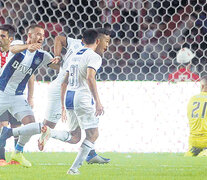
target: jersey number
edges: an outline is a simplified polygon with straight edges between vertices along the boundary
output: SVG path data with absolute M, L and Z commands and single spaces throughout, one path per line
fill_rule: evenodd
M 198 118 L 199 117 L 198 113 L 194 112 L 198 110 L 199 110 L 200 106 L 200 102 L 195 102 L 194 101 L 193 106 L 197 106 L 192 110 L 192 115 L 191 113 L 192 118 Z M 207 102 L 205 102 L 203 107 L 202 114 L 201 118 L 204 118 L 206 113 Z
M 75 65 L 71 65 L 70 68 L 69 73 L 70 71 L 69 82 L 70 86 L 73 87 L 77 87 L 78 85 L 78 65 L 77 64 Z

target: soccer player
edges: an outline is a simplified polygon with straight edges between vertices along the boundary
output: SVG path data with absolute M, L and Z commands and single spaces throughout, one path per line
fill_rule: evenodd
M 6 60 L 8 56 L 10 43 L 13 41 L 16 30 L 15 29 L 12 25 L 9 24 L 5 24 L 0 26 L 0 61 L 1 65 L 0 66 L 0 70 L 6 62 Z M 3 126 L 7 126 L 9 121 L 12 128 L 18 127 L 22 124 L 16 120 L 9 112 L 10 111 L 7 111 L 0 116 L 0 128 Z M 27 99 L 29 104 L 32 105 L 33 105 L 33 95 L 34 81 L 33 77 L 31 78 L 30 79 L 28 85 L 29 86 L 28 99 Z M 11 161 L 8 163 L 6 162 L 5 157 L 5 146 L 4 146 L 0 148 L 0 166 L 4 166 L 8 164 L 16 164 L 16 162 L 15 161 Z M 16 137 L 14 137 L 14 145 L 16 146 L 18 140 L 18 136 Z
M 80 174 L 78 169 L 82 164 L 91 150 L 94 149 L 94 143 L 98 137 L 98 124 L 99 120 L 98 117 L 104 113 L 103 107 L 100 101 L 99 95 L 97 89 L 95 76 L 97 71 L 100 67 L 102 63 L 102 59 L 100 55 L 102 55 L 107 48 L 109 44 L 110 40 L 110 32 L 104 29 L 101 29 L 102 33 L 100 33 L 93 29 L 89 29 L 84 31 L 83 36 L 83 42 L 85 46 L 77 52 L 74 52 L 71 56 L 69 60 L 68 71 L 62 84 L 61 96 L 62 108 L 62 116 L 65 121 L 65 108 L 67 108 L 67 112 L 69 117 L 69 132 L 64 131 L 60 132 L 51 129 L 51 133 L 47 132 L 42 134 L 46 137 L 50 136 L 57 139 L 70 143 L 75 144 L 79 142 L 81 138 L 81 128 L 85 130 L 86 136 L 82 144 L 79 152 L 73 164 L 69 170 L 67 174 Z M 67 87 L 66 99 L 64 104 L 64 98 Z
M 64 79 L 66 73 L 66 69 L 68 65 L 68 60 L 71 54 L 84 46 L 82 45 L 84 45 L 81 40 L 73 39 L 68 37 L 67 39 L 65 36 L 56 36 L 54 44 L 54 51 L 55 57 L 61 59 L 61 52 L 63 47 L 67 49 L 66 55 L 64 56 L 63 60 L 63 64 L 61 65 L 59 73 L 56 79 L 50 84 L 48 94 L 48 100 L 47 109 L 45 115 L 44 124 L 48 126 L 52 129 L 54 129 L 57 123 L 61 117 L 62 110 L 61 107 L 61 85 Z M 111 160 L 110 159 L 104 158 L 96 154 L 95 150 L 91 150 L 91 151 L 86 159 L 87 163 L 101 163 L 99 164 L 107 163 Z M 42 151 L 44 147 L 44 141 L 42 136 L 38 141 L 38 146 L 40 151 Z M 96 29 L 101 33 L 105 32 L 104 31 L 100 29 Z M 59 137 L 60 136 L 54 135 L 55 137 Z
M 202 157 L 203 156 L 207 156 L 207 107 L 207 76 L 203 76 L 200 81 L 201 87 L 201 93 L 196 95 L 191 98 L 188 104 L 187 110 L 187 114 L 189 121 L 190 132 L 189 141 L 189 148 L 188 152 L 185 153 L 185 156 L 198 156 Z
M 27 101 L 25 99 L 23 93 L 26 85 L 28 81 L 36 69 L 41 66 L 45 64 L 54 63 L 54 60 L 58 61 L 57 59 L 53 59 L 51 55 L 47 52 L 40 49 L 44 40 L 44 29 L 40 25 L 34 24 L 28 28 L 28 32 L 27 41 L 25 45 L 22 41 L 13 41 L 10 46 L 10 51 L 8 56 L 8 60 L 4 66 L 0 74 L 0 115 L 9 110 L 12 115 L 19 121 L 23 123 L 25 126 L 12 129 L 11 128 L 3 127 L 1 131 L 0 142 L 0 147 L 3 147 L 5 144 L 7 139 L 12 136 L 19 136 L 18 142 L 15 148 L 15 153 L 12 154 L 12 159 L 18 161 L 22 166 L 30 167 L 31 163 L 25 159 L 22 153 L 24 145 L 27 143 L 32 135 L 40 133 L 43 125 L 40 123 L 35 123 L 35 120 L 33 112 Z M 49 65 L 52 66 L 53 64 Z

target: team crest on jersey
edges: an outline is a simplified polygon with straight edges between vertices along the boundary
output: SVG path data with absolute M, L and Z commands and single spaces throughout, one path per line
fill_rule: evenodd
M 34 62 L 35 65 L 39 65 L 41 61 L 41 57 L 40 59 L 39 57 L 35 59 Z

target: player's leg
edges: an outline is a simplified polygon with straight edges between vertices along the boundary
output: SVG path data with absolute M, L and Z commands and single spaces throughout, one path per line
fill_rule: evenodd
M 68 117 L 69 131 L 59 131 L 51 129 L 47 127 L 46 126 L 47 130 L 46 131 L 44 130 L 43 129 L 42 134 L 38 141 L 38 146 L 40 151 L 42 151 L 43 150 L 46 143 L 50 137 L 51 137 L 58 140 L 69 143 L 74 144 L 78 143 L 80 141 L 81 137 L 81 130 L 79 126 L 78 121 L 74 112 L 72 111 L 74 110 L 68 110 L 67 113 Z
M 207 147 L 205 148 L 203 148 L 201 152 L 196 156 L 198 157 L 206 157 L 207 155 Z
M 21 122 L 17 121 L 17 119 L 15 119 L 9 112 L 9 119 L 10 127 L 12 128 L 16 128 L 21 126 Z M 14 148 L 16 148 L 17 143 L 19 139 L 19 136 L 14 136 Z M 8 164 L 12 165 L 16 164 L 14 165 L 20 164 L 20 163 L 14 160 L 11 160 Z
M 41 135 L 39 139 L 38 140 L 38 147 L 41 152 L 43 150 L 46 143 L 49 140 L 50 136 L 50 129 L 54 129 L 57 123 L 61 117 L 61 104 L 60 95 L 59 91 L 57 94 L 56 89 L 58 87 L 56 87 L 51 84 L 48 93 L 48 99 L 47 106 L 45 114 L 45 117 L 43 122 L 44 126 L 41 131 Z M 55 112 L 54 110 L 55 108 Z
M 197 138 L 197 143 L 198 147 L 199 147 L 202 149 L 201 152 L 196 156 L 201 157 L 206 157 L 207 155 L 207 137 L 203 136 L 204 137 Z
M 5 151 L 6 141 L 4 144 L 3 143 L 1 147 L 0 145 L 0 166 L 4 166 L 8 164 L 7 163 L 5 157 Z M 5 120 L 8 120 L 8 115 L 6 111 L 5 113 L 3 113 L 0 117 L 0 132 L 1 134 L 1 130 L 3 129 L 4 125 L 5 127 L 8 126 L 8 121 Z
M 24 166 L 30 167 L 31 165 L 31 163 L 27 161 L 26 160 L 23 156 L 22 154 L 24 145 L 28 142 L 31 136 L 35 134 L 40 134 L 42 125 L 41 123 L 35 123 L 35 119 L 31 108 L 25 100 L 23 96 L 15 96 L 14 99 L 12 106 L 10 109 L 11 114 L 19 121 L 21 121 L 25 126 L 12 129 L 10 128 L 6 128 L 4 127 L 1 134 L 1 140 L 3 143 L 7 139 L 12 136 L 19 136 L 19 139 L 17 144 L 15 148 L 15 152 L 12 156 L 12 159 L 17 161 Z
M 70 171 L 69 169 L 68 174 L 79 174 L 79 170 L 78 170 L 81 165 L 83 164 L 83 162 L 86 158 L 91 150 L 94 149 L 94 143 L 98 137 L 98 128 L 90 128 L 92 129 L 87 129 L 85 130 L 86 134 L 86 138 L 85 139 L 81 145 L 80 149 L 78 153 L 78 155 L 77 155 L 75 160 L 70 168 Z
M 94 149 L 94 143 L 98 137 L 98 126 L 99 120 L 96 116 L 95 118 L 95 108 L 91 103 L 91 97 L 81 93 L 77 93 L 75 96 L 74 101 L 74 111 L 77 117 L 80 128 L 85 130 L 86 136 L 86 137 L 82 143 L 79 151 L 77 155 L 75 160 L 67 173 L 70 174 L 79 174 L 79 168 L 82 164 L 85 159 L 86 161 L 86 158 L 91 150 Z
M 5 157 L 5 146 L 1 147 L 0 148 L 0 166 L 4 166 L 8 164 L 7 163 Z M 0 134 L 2 129 L 2 127 L 6 124 L 4 122 L 6 121 L 3 122 L 0 122 Z M 1 121 L 1 116 L 0 119 Z

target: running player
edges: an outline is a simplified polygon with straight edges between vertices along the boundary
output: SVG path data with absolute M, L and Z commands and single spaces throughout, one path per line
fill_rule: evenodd
M 65 76 L 64 82 L 62 84 L 61 98 L 62 104 L 62 116 L 65 117 L 65 104 L 66 102 L 66 106 L 69 118 L 69 126 L 70 130 L 69 132 L 63 131 L 59 131 L 51 130 L 47 127 L 47 131 L 43 132 L 42 136 L 45 143 L 50 136 L 57 139 L 70 143 L 74 144 L 79 142 L 81 138 L 81 127 L 86 133 L 86 138 L 83 142 L 80 150 L 73 164 L 67 174 L 80 174 L 78 169 L 82 164 L 91 150 L 94 149 L 94 143 L 98 137 L 98 116 L 103 114 L 103 107 L 101 104 L 97 90 L 95 76 L 97 71 L 100 67 L 102 63 L 101 56 L 107 48 L 109 44 L 110 40 L 110 32 L 104 29 L 100 29 L 101 33 L 93 29 L 89 29 L 84 32 L 83 37 L 83 41 L 85 46 L 78 51 L 73 53 L 70 58 L 69 61 L 68 71 Z M 66 91 L 66 87 L 68 87 L 67 90 L 65 103 L 64 102 L 64 96 Z M 92 103 L 94 98 L 95 103 L 96 104 Z
M 8 24 L 5 24 L 0 26 L 0 66 L 0 70 L 6 62 L 6 60 L 8 56 L 10 43 L 14 40 L 15 33 L 16 31 L 14 27 L 12 25 Z M 18 127 L 22 124 L 16 120 L 9 112 L 10 111 L 7 111 L 1 115 L 0 118 L 0 127 L 5 126 L 7 126 L 9 121 L 12 128 Z M 29 79 L 28 87 L 29 91 L 28 92 L 28 96 L 27 100 L 30 105 L 32 106 L 33 104 L 33 93 L 34 83 L 34 79 L 33 77 Z M 5 157 L 5 146 L 4 146 L 0 148 L 0 166 L 4 166 L 10 164 L 17 164 L 19 163 L 15 161 L 11 161 L 8 163 L 6 162 Z M 14 145 L 16 146 L 18 140 L 18 136 L 16 137 L 14 137 Z
M 68 60 L 71 54 L 84 46 L 82 45 L 84 45 L 81 40 L 71 38 L 63 36 L 58 36 L 55 38 L 54 47 L 54 51 L 55 57 L 61 59 L 61 52 L 63 48 L 67 49 L 66 55 L 64 56 L 62 65 L 61 65 L 59 73 L 56 79 L 50 84 L 48 94 L 48 99 L 47 108 L 44 121 L 44 124 L 48 126 L 52 129 L 54 129 L 57 123 L 61 117 L 62 110 L 61 107 L 61 96 L 60 98 L 61 92 L 61 85 L 64 79 L 66 73 L 66 69 L 68 65 L 69 61 Z M 86 159 L 87 162 L 92 164 L 93 163 L 98 163 L 102 164 L 107 163 L 111 160 L 110 159 L 104 158 L 96 154 L 95 150 L 91 150 L 91 151 Z M 42 151 L 44 147 L 44 144 L 42 144 L 42 137 L 39 138 L 38 144 L 39 150 Z

